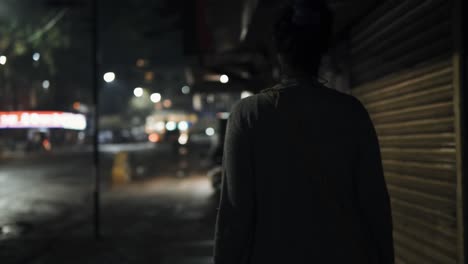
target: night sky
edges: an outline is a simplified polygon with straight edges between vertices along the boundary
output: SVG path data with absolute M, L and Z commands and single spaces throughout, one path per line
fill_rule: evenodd
M 114 113 L 119 111 L 125 99 L 132 96 L 133 87 L 143 87 L 152 92 L 159 92 L 165 95 L 177 95 L 177 91 L 184 85 L 184 67 L 187 59 L 183 56 L 182 35 L 180 19 L 181 13 L 180 8 L 173 6 L 174 2 L 161 0 L 153 1 L 144 1 L 104 0 L 100 2 L 99 15 L 99 43 L 102 61 L 101 72 L 114 71 L 118 79 L 116 83 L 104 85 L 102 92 L 103 98 L 113 98 L 121 103 L 116 104 L 114 100 L 101 100 L 101 107 L 104 113 Z M 152 82 L 145 81 L 145 72 L 154 72 L 154 78 Z M 145 60 L 145 67 L 137 67 L 136 63 L 139 58 Z

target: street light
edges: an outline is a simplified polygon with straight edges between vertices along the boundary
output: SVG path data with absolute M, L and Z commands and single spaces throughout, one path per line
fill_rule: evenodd
M 106 73 L 105 73 L 103 77 L 105 82 L 110 83 L 114 81 L 116 77 L 115 73 L 113 72 L 108 72 Z
M 134 92 L 133 92 L 136 97 L 142 97 L 144 93 L 144 92 L 143 88 L 139 87 L 138 87 L 134 89 Z
M 174 121 L 170 121 L 166 123 L 166 130 L 171 131 L 175 131 L 173 130 L 177 129 L 177 125 Z
M 189 86 L 183 86 L 185 87 L 181 87 L 183 88 L 181 89 L 183 94 L 189 94 L 191 89 L 190 88 Z
M 50 86 L 50 81 L 48 80 L 44 80 L 42 83 L 42 85 L 43 89 L 48 90 Z
M 229 81 L 229 77 L 225 74 L 224 74 L 220 76 L 220 82 L 224 84 L 228 83 Z
M 7 57 L 3 55 L 1 56 L 0 57 L 0 63 L 1 65 L 5 65 L 7 61 Z
M 33 54 L 32 59 L 35 61 L 39 61 L 41 56 L 40 53 L 37 52 Z
M 215 131 L 214 128 L 210 127 L 208 128 L 207 128 L 205 132 L 207 136 L 213 136 L 215 135 Z
M 162 97 L 160 93 L 153 93 L 152 95 L 151 93 L 150 99 L 153 103 L 157 103 L 161 101 Z
M 188 130 L 189 129 L 189 125 L 187 121 L 182 121 L 178 123 L 178 128 L 179 130 L 184 132 Z

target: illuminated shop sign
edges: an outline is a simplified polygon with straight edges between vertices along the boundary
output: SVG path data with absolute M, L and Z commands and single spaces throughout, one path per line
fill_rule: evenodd
M 58 128 L 74 130 L 85 130 L 87 125 L 86 118 L 84 115 L 71 113 L 50 111 L 18 111 L 14 112 L 0 112 L 0 129 L 27 128 Z

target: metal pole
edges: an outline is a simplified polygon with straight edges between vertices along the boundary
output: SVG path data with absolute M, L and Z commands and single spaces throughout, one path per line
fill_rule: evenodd
M 92 71 L 93 71 L 93 93 L 94 115 L 94 132 L 93 143 L 94 165 L 94 174 L 95 178 L 94 189 L 94 236 L 97 241 L 101 238 L 100 213 L 100 170 L 99 141 L 98 139 L 99 125 L 99 63 L 100 63 L 98 27 L 99 27 L 98 22 L 98 0 L 92 0 L 92 17 L 93 29 L 92 36 L 93 40 L 92 49 L 93 54 L 92 56 L 94 59 Z

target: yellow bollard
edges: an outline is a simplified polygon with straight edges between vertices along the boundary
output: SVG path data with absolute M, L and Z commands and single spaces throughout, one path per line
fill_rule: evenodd
M 126 184 L 130 181 L 131 177 L 130 168 L 128 158 L 128 153 L 126 152 L 120 152 L 115 155 L 112 171 L 112 185 L 115 186 L 120 186 Z

